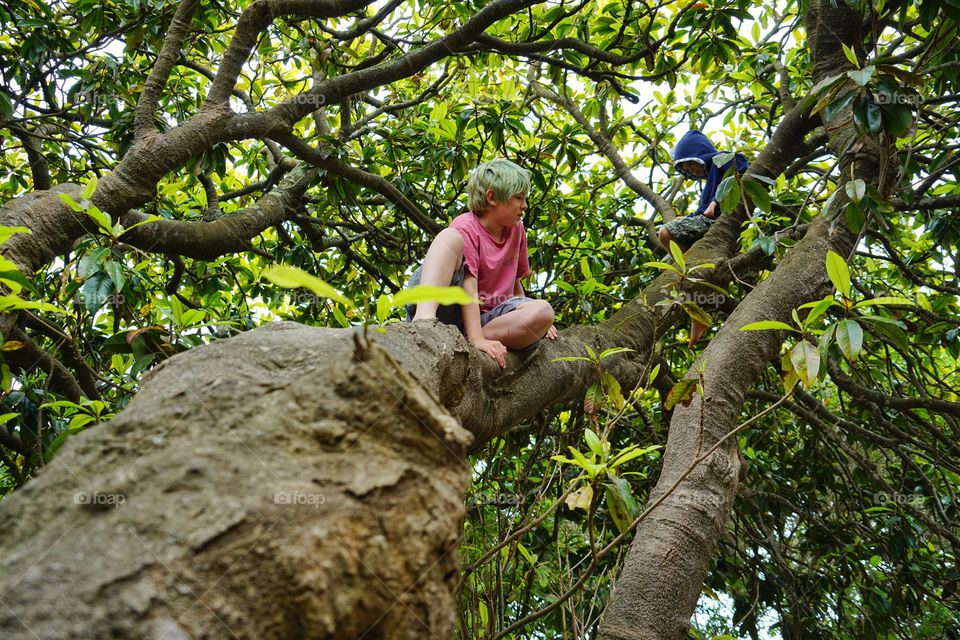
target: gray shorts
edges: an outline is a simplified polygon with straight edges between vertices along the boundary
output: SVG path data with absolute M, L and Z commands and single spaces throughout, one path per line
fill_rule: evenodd
M 481 313 L 480 320 L 481 326 L 484 326 L 492 320 L 514 310 L 524 303 L 535 300 L 525 296 L 512 296 L 487 312 Z M 437 312 L 437 318 L 442 322 L 456 326 L 465 336 L 465 329 L 462 318 L 462 310 L 460 305 L 439 305 Z M 462 286 L 466 264 L 462 261 L 459 268 L 454 271 L 451 281 L 450 286 Z M 408 289 L 421 283 L 422 267 L 418 267 L 407 284 Z M 406 321 L 412 321 L 416 309 L 416 305 L 406 305 Z
M 688 247 L 704 236 L 716 220 L 703 215 L 692 214 L 687 216 L 679 217 L 667 223 L 664 227 L 672 236 L 677 244 L 683 245 Z

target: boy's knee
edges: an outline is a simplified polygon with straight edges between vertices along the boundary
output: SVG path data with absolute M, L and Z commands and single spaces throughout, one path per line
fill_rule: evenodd
M 659 241 L 662 244 L 664 248 L 669 248 L 669 245 L 673 238 L 670 232 L 665 227 L 661 227 L 658 232 Z
M 555 318 L 554 311 L 550 303 L 544 300 L 535 300 L 529 303 L 530 309 L 529 321 L 533 328 L 544 331 L 545 332 L 553 322 Z

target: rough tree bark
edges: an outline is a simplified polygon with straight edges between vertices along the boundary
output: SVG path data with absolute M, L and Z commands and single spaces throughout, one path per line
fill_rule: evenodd
M 649 499 L 651 503 L 664 495 L 697 459 L 736 427 L 746 394 L 780 352 L 784 331 L 739 331 L 746 324 L 763 320 L 791 321 L 791 312 L 802 304 L 821 298 L 832 290 L 825 268 L 826 252 L 831 249 L 845 257 L 851 253 L 855 239 L 841 213 L 847 200 L 842 188 L 830 207 L 814 222 L 804 239 L 789 251 L 774 272 L 744 299 L 688 372 L 687 377 L 701 377 L 703 396 L 696 394 L 688 407 L 678 406 L 672 417 L 661 475 Z M 711 561 L 736 495 L 740 470 L 737 441 L 733 437 L 693 470 L 639 526 L 605 612 L 600 637 L 606 640 L 685 639 Z M 815 82 L 851 68 L 841 49 L 842 42 L 862 54 L 862 14 L 843 3 L 811 2 L 807 18 L 807 32 L 814 58 Z M 852 164 L 854 175 L 885 192 L 892 183 L 886 171 L 896 163 L 884 163 L 881 159 L 893 157 L 893 144 L 855 135 L 850 109 L 833 119 L 827 127 L 830 148 L 840 159 L 840 175 L 848 175 Z

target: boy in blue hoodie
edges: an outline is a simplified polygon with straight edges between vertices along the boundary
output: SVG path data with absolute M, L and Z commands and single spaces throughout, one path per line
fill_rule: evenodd
M 700 131 L 690 130 L 681 138 L 673 152 L 672 156 L 674 167 L 681 175 L 694 180 L 706 180 L 696 212 L 689 215 L 677 218 L 661 227 L 658 233 L 660 241 L 664 247 L 668 247 L 671 241 L 675 242 L 683 252 L 705 235 L 721 212 L 715 197 L 718 186 L 732 163 L 736 162 L 737 172 L 742 173 L 747 169 L 748 163 L 745 157 L 738 153 L 724 165 L 718 167 L 712 160 L 719 152 L 706 136 Z M 689 347 L 693 347 L 708 327 L 691 318 Z
M 745 157 L 739 153 L 720 168 L 712 160 L 719 152 L 707 137 L 701 131 L 691 130 L 686 133 L 677 144 L 672 156 L 674 168 L 683 176 L 696 180 L 706 180 L 697 210 L 692 214 L 677 218 L 661 227 L 658 234 L 661 244 L 667 248 L 672 240 L 685 252 L 695 241 L 703 237 L 721 213 L 715 197 L 718 186 L 729 167 L 735 160 L 738 173 L 742 173 L 747 169 L 748 163 Z

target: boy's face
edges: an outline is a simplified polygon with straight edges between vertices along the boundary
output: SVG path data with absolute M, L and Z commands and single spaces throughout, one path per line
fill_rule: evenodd
M 690 174 L 701 178 L 705 176 L 706 172 L 704 166 L 697 162 L 690 161 L 678 163 L 678 167 Z
M 493 189 L 487 190 L 487 209 L 482 217 L 488 218 L 493 222 L 501 226 L 508 227 L 514 227 L 518 225 L 522 222 L 523 214 L 527 207 L 527 198 L 526 194 L 520 193 L 513 196 L 505 202 L 497 201 L 493 193 Z

